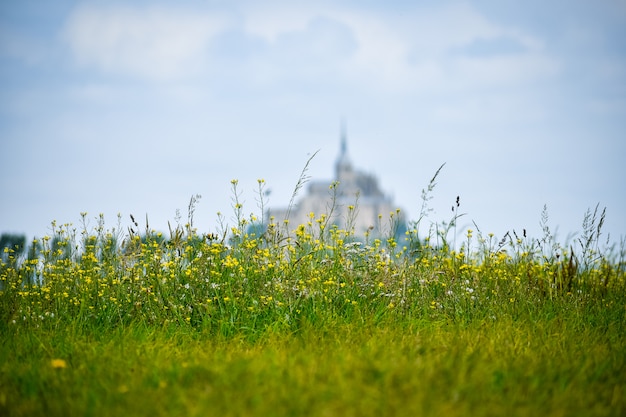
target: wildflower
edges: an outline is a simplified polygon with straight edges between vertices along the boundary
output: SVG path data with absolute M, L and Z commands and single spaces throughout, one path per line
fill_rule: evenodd
M 61 359 L 52 359 L 50 363 L 52 367 L 53 368 L 58 369 L 62 369 L 67 367 L 67 364 L 65 360 Z

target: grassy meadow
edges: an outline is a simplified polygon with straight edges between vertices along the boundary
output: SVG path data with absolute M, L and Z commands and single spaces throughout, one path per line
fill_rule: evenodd
M 197 197 L 191 199 L 186 222 L 177 221 L 163 234 L 133 219 L 130 228 L 106 228 L 103 218 L 90 228 L 85 213 L 80 227 L 53 224 L 52 235 L 36 240 L 26 255 L 18 257 L 7 248 L 0 263 L 0 415 L 15 416 L 444 416 L 626 416 L 626 249 L 601 243 L 604 212 L 589 210 L 584 216 L 581 233 L 571 242 L 560 244 L 551 233 L 544 210 L 543 237 L 529 237 L 524 230 L 497 237 L 474 228 L 452 243 L 459 214 L 444 224 L 427 224 L 428 204 L 435 177 L 422 195 L 424 204 L 419 220 L 409 223 L 407 232 L 399 235 L 391 213 L 386 235 L 361 237 L 332 225 L 329 214 L 312 213 L 309 223 L 288 229 L 288 221 L 244 215 L 236 180 L 233 184 L 233 227 L 224 220 L 210 234 L 199 233 L 192 222 Z M 259 179 L 259 197 L 262 202 L 264 182 Z

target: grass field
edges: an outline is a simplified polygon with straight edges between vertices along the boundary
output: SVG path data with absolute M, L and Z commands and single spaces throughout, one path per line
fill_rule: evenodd
M 171 228 L 165 236 L 147 228 L 140 234 L 137 221 L 126 231 L 105 228 L 103 220 L 94 227 L 55 226 L 52 235 L 36 241 L 23 259 L 5 249 L 0 269 L 0 416 L 158 416 L 162 415 L 199 416 L 384 416 L 620 416 L 626 414 L 626 310 L 625 249 L 600 245 L 603 214 L 594 209 L 585 214 L 581 235 L 565 247 L 556 242 L 545 222 L 543 237 L 531 239 L 524 231 L 499 237 L 468 229 L 459 246 L 449 245 L 448 238 L 457 218 L 422 232 L 423 216 L 402 236 L 357 237 L 330 224 L 322 213 L 288 234 L 283 223 L 270 218 L 266 229 L 251 228 L 259 219 L 243 217 L 233 180 L 235 224 L 231 229 L 222 224 L 214 234 L 199 234 L 193 227 L 194 198 L 190 204 L 188 222 Z

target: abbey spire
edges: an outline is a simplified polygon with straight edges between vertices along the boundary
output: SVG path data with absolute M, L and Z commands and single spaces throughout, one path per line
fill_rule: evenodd
M 346 173 L 352 171 L 352 165 L 348 157 L 347 148 L 347 139 L 346 126 L 345 121 L 342 120 L 340 134 L 340 151 L 335 167 L 335 180 L 340 181 L 344 178 Z

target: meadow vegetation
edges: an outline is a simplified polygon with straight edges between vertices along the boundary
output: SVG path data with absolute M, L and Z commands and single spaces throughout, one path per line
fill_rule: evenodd
M 332 224 L 328 213 L 311 214 L 309 223 L 289 228 L 288 219 L 263 218 L 264 180 L 258 180 L 261 214 L 245 216 L 237 181 L 233 181 L 233 226 L 223 216 L 212 234 L 199 233 L 192 220 L 198 197 L 191 198 L 186 223 L 179 220 L 164 234 L 134 220 L 128 229 L 106 227 L 102 216 L 92 228 L 85 213 L 80 227 L 53 224 L 52 235 L 36 240 L 22 257 L 5 248 L 0 267 L 0 414 L 13 416 L 204 415 L 320 416 L 325 415 L 356 416 L 485 416 L 490 415 L 617 416 L 626 414 L 626 290 L 624 248 L 602 243 L 603 212 L 596 208 L 585 213 L 581 235 L 562 246 L 550 232 L 546 208 L 542 214 L 543 236 L 535 238 L 514 230 L 502 237 L 482 233 L 476 225 L 455 241 L 458 209 L 448 222 L 430 223 L 428 205 L 439 170 L 423 192 L 421 214 L 400 237 L 391 212 L 386 235 L 357 236 Z

